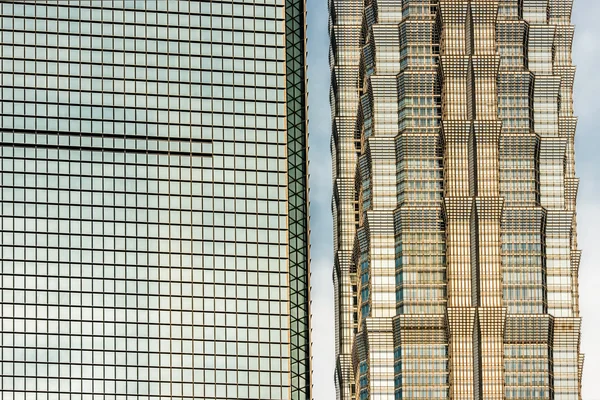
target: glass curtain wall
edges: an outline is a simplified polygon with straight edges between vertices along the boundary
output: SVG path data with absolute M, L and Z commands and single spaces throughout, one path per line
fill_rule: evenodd
M 0 297 L 1 395 L 2 399 L 285 399 L 310 397 L 307 223 L 305 175 L 303 187 L 295 188 L 296 224 L 304 227 L 303 242 L 294 241 L 297 267 L 290 274 L 288 170 L 294 167 L 306 175 L 306 140 L 300 141 L 293 160 L 288 149 L 288 111 L 286 103 L 290 74 L 297 73 L 297 85 L 304 91 L 304 3 L 279 0 L 233 1 L 62 0 L 0 2 L 1 119 L 0 124 Z M 285 68 L 291 45 L 286 43 L 286 21 L 293 6 L 301 28 L 294 42 L 303 57 L 295 72 Z M 294 138 L 306 138 L 305 119 L 295 122 Z M 305 109 L 305 93 L 294 94 L 300 109 Z

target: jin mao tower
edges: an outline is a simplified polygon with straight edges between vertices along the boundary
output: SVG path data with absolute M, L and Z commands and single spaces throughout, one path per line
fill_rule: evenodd
M 571 0 L 330 0 L 332 138 L 335 242 L 334 282 L 336 305 L 336 383 L 338 399 L 448 399 L 463 400 L 544 399 L 579 400 L 583 359 L 580 349 L 580 320 L 578 298 L 578 271 L 580 252 L 577 245 L 576 204 L 578 180 L 575 176 L 573 90 Z

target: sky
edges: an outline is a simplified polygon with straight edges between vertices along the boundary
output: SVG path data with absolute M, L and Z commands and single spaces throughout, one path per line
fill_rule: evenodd
M 578 232 L 579 246 L 583 251 L 580 269 L 580 304 L 583 321 L 582 334 L 582 350 L 586 355 L 583 380 L 583 399 L 588 400 L 600 400 L 600 321 L 600 296 L 596 294 L 600 289 L 600 267 L 600 238 L 600 137 L 594 117 L 600 115 L 600 32 L 600 0 L 575 0 L 572 22 L 576 25 L 573 60 L 578 69 L 575 80 L 575 112 L 579 119 L 576 141 L 576 159 L 577 175 L 581 178 L 578 201 Z M 331 176 L 330 136 L 331 130 L 329 99 L 328 29 L 327 0 L 307 0 L 309 105 L 310 185 L 311 217 L 312 323 L 314 400 L 335 400 L 335 391 L 333 377 L 335 363 L 334 344 L 334 310 L 332 277 L 333 251 L 331 200 L 332 187 Z

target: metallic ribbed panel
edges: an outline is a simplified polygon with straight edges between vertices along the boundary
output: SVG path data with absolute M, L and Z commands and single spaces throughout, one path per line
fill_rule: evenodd
M 341 126 L 354 133 L 353 147 L 334 146 L 334 179 L 343 171 L 354 174 L 352 184 L 343 185 L 346 197 L 356 199 L 357 225 L 337 226 L 336 243 L 354 243 L 346 277 L 338 266 L 336 281 L 349 280 L 355 289 L 357 309 L 339 307 L 343 299 L 338 291 L 338 318 L 354 310 L 358 322 L 350 360 L 341 356 L 352 369 L 355 379 L 337 383 L 341 392 L 355 393 L 355 399 L 579 399 L 583 357 L 579 352 L 580 325 L 577 281 L 580 253 L 577 247 L 575 218 L 578 183 L 574 161 L 573 71 L 571 59 L 573 28 L 570 23 L 572 0 L 378 0 L 363 3 L 361 22 L 358 59 L 345 58 L 344 77 L 353 77 L 356 86 L 335 90 L 341 77 L 334 62 L 332 69 L 332 92 L 334 115 L 334 141 L 337 145 Z M 339 107 L 339 99 L 348 93 L 357 94 L 356 109 Z M 332 37 L 332 51 L 351 39 L 339 36 L 340 29 Z M 334 202 L 336 217 L 341 215 L 338 177 Z M 386 380 L 393 360 L 393 385 Z M 395 185 L 389 180 L 395 170 Z

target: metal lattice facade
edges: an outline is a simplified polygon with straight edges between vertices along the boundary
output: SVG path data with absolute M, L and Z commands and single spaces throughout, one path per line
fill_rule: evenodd
M 312 396 L 310 320 L 310 280 L 308 176 L 308 140 L 307 117 L 306 64 L 306 5 L 304 0 L 285 0 L 286 46 L 286 83 L 288 174 L 289 261 L 290 275 L 291 393 L 292 400 L 311 400 Z
M 337 399 L 435 399 L 476 400 L 527 399 L 580 400 L 583 357 L 580 351 L 580 325 L 577 282 L 580 253 L 577 247 L 575 210 L 578 180 L 575 176 L 573 94 L 571 0 L 378 0 L 356 1 L 330 0 L 332 139 L 335 232 L 336 370 Z

